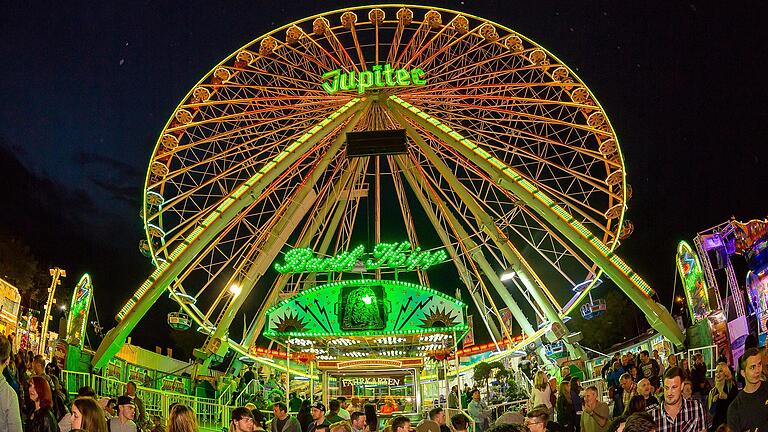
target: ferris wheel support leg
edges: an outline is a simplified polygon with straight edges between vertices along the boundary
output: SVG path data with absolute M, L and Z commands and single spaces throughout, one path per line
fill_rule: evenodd
M 317 194 L 314 189 L 319 179 L 331 162 L 335 158 L 346 138 L 346 132 L 351 131 L 359 121 L 364 110 L 359 110 L 340 132 L 314 167 L 306 180 L 290 198 L 291 202 L 287 207 L 282 217 L 278 220 L 270 231 L 265 242 L 260 248 L 241 282 L 241 291 L 227 306 L 220 319 L 216 324 L 216 329 L 211 337 L 212 341 L 222 341 L 219 345 L 216 354 L 223 357 L 227 352 L 229 347 L 225 337 L 233 320 L 255 285 L 265 273 L 291 235 L 309 211 L 317 198 Z M 202 373 L 207 373 L 210 365 L 211 356 L 205 361 Z
M 296 248 L 303 248 L 308 247 L 315 236 L 323 226 L 337 226 L 332 224 L 327 224 L 327 215 L 335 208 L 343 207 L 350 194 L 351 180 L 361 173 L 364 164 L 355 159 L 356 166 L 352 169 L 344 170 L 339 181 L 335 184 L 333 189 L 329 194 L 326 200 L 313 217 L 308 228 L 298 241 Z M 263 328 L 266 318 L 265 310 L 277 299 L 278 294 L 282 292 L 290 277 L 289 273 L 279 276 L 277 281 L 271 289 L 267 297 L 262 303 L 259 310 L 249 326 L 245 337 L 242 342 L 243 347 L 251 347 Z M 326 251 L 320 251 L 321 255 Z
M 546 288 L 541 280 L 527 263 L 520 253 L 511 245 L 503 231 L 499 229 L 492 217 L 482 208 L 450 169 L 436 154 L 413 127 L 401 117 L 400 110 L 393 110 L 393 115 L 401 124 L 423 153 L 470 211 L 475 219 L 480 222 L 480 227 L 492 240 L 500 250 L 505 259 L 512 265 L 520 280 L 550 322 L 556 323 L 564 329 L 568 329 L 560 318 L 559 313 L 544 292 Z M 511 295 L 495 273 L 488 264 L 488 268 L 482 268 L 502 296 L 508 295 L 511 301 Z M 586 354 L 577 343 L 566 345 L 572 358 L 586 358 Z M 524 316 L 522 312 L 512 299 L 510 310 L 517 315 Z M 422 118 L 416 116 L 415 121 L 420 124 L 426 123 Z M 523 329 L 528 334 L 532 334 L 534 329 Z M 553 341 L 552 335 L 548 333 L 548 338 Z
M 255 259 L 241 283 L 241 292 L 228 302 L 226 308 L 219 321 L 215 323 L 216 328 L 209 340 L 217 344 L 216 355 L 224 357 L 229 350 L 228 333 L 233 320 L 255 285 L 282 248 L 289 236 L 300 222 L 311 207 L 312 198 L 306 199 L 309 195 L 305 194 L 301 199 L 294 200 L 292 204 L 300 204 L 296 206 L 291 205 L 291 212 L 280 220 L 272 231 L 267 241 Z M 214 356 L 209 356 L 204 362 L 200 374 L 207 374 Z
M 601 268 L 643 312 L 651 326 L 677 346 L 683 346 L 684 340 L 682 333 L 669 312 L 650 297 L 653 292 L 650 286 L 608 247 L 604 244 L 570 214 L 542 191 L 512 168 L 438 120 L 399 98 L 391 95 L 389 105 L 392 109 L 417 122 L 442 140 L 450 145 L 463 156 L 472 160 L 490 177 L 502 187 L 513 193 L 532 209 L 560 232 L 573 244 Z
M 208 244 L 219 233 L 225 228 L 234 217 L 259 197 L 265 188 L 297 161 L 303 154 L 314 146 L 330 131 L 342 124 L 351 116 L 368 106 L 366 99 L 353 99 L 333 113 L 314 128 L 288 146 L 233 192 L 188 235 L 170 255 L 171 260 L 160 264 L 118 314 L 119 325 L 109 331 L 98 348 L 92 360 L 95 369 L 101 369 L 118 352 L 130 333 L 150 308 L 170 285 Z
M 444 207 L 444 203 L 439 202 L 439 198 L 429 199 L 422 190 L 423 182 L 418 180 L 414 170 L 406 167 L 402 157 L 395 157 L 396 164 L 401 171 L 433 226 L 456 267 L 461 278 L 479 311 L 484 312 L 488 309 L 492 311 L 501 325 L 505 336 L 511 339 L 510 331 L 503 324 L 500 314 L 489 293 L 485 292 L 491 307 L 486 306 L 482 298 L 478 298 L 478 294 L 474 288 L 469 275 L 469 269 L 463 263 L 451 241 L 448 232 L 440 223 L 437 215 L 432 206 Z M 453 214 L 449 214 L 446 208 L 444 213 L 449 219 L 449 223 L 453 228 L 455 237 L 461 242 L 469 237 L 463 230 Z M 488 320 L 483 312 L 481 317 L 492 337 L 497 341 L 501 335 L 493 322 Z M 524 328 L 533 328 L 521 312 L 523 322 L 519 324 Z M 471 254 L 471 258 L 475 261 L 486 258 L 484 256 L 476 257 Z M 463 245 L 463 250 L 472 250 L 471 245 Z M 516 303 L 514 307 L 518 309 Z

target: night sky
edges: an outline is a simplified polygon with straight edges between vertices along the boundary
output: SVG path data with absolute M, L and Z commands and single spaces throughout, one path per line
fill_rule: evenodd
M 349 5 L 337 2 L 217 2 L 192 0 L 183 2 L 129 2 L 118 4 L 54 2 L 6 2 L 0 15 L 0 97 L 0 176 L 4 190 L 0 223 L 28 243 L 44 265 L 59 265 L 70 273 L 64 284 L 70 291 L 82 272 L 90 272 L 96 287 L 95 297 L 102 324 L 109 328 L 118 309 L 151 271 L 151 265 L 138 251 L 137 242 L 143 238 L 139 208 L 148 161 L 159 132 L 182 97 L 214 65 L 250 40 L 296 19 Z M 634 195 L 627 214 L 637 230 L 620 248 L 620 255 L 658 291 L 664 304 L 669 306 L 674 278 L 675 244 L 733 216 L 741 220 L 766 217 L 768 180 L 765 147 L 768 125 L 767 10 L 761 1 L 725 7 L 728 2 L 570 2 L 542 1 L 426 2 L 491 19 L 525 35 L 545 47 L 574 69 L 593 92 L 610 118 L 621 143 Z M 172 304 L 165 298 L 134 331 L 134 341 L 149 347 L 170 344 L 167 333 L 156 331 Z

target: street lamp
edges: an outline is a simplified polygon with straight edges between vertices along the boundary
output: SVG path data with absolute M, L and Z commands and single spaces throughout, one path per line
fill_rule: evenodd
M 511 280 L 516 276 L 516 272 L 515 271 L 510 269 L 506 271 L 500 275 L 500 280 L 503 282 Z

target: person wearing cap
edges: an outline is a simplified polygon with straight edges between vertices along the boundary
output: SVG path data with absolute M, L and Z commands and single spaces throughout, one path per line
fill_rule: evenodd
M 108 424 L 110 432 L 138 432 L 137 424 L 133 422 L 136 414 L 136 406 L 133 399 L 128 396 L 120 396 L 117 401 L 118 409 L 118 416 L 109 420 Z
M 251 410 L 245 407 L 238 407 L 233 410 L 231 417 L 231 421 L 229 429 L 230 432 L 254 432 L 254 419 Z
M 325 405 L 321 402 L 315 402 L 311 407 L 311 413 L 313 420 L 309 425 L 308 432 L 314 432 L 320 426 L 329 427 L 327 426 L 331 426 L 325 417 L 326 409 Z

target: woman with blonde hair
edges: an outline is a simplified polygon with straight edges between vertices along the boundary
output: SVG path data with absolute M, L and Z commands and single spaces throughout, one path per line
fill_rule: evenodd
M 72 409 L 72 429 L 84 429 L 89 432 L 108 432 L 107 423 L 105 417 L 104 412 L 97 402 L 93 398 L 87 397 L 79 397 L 73 402 Z
M 389 396 L 388 395 L 385 399 L 385 403 L 386 404 L 381 407 L 380 412 L 383 414 L 391 414 L 399 410 L 399 408 L 393 397 Z
M 195 414 L 192 409 L 182 404 L 176 404 L 171 409 L 169 414 L 167 432 L 197 432 L 198 428 Z
M 533 386 L 530 397 L 529 404 L 531 408 L 541 405 L 545 405 L 551 414 L 553 407 L 550 399 L 551 397 L 551 389 L 547 375 L 544 371 L 540 370 L 534 375 Z
M 726 422 L 726 417 L 729 405 L 736 397 L 738 393 L 738 389 L 733 380 L 733 376 L 729 367 L 726 363 L 721 362 L 717 364 L 715 371 L 715 383 L 708 396 L 707 401 L 707 407 L 712 417 L 712 426 L 718 426 Z

